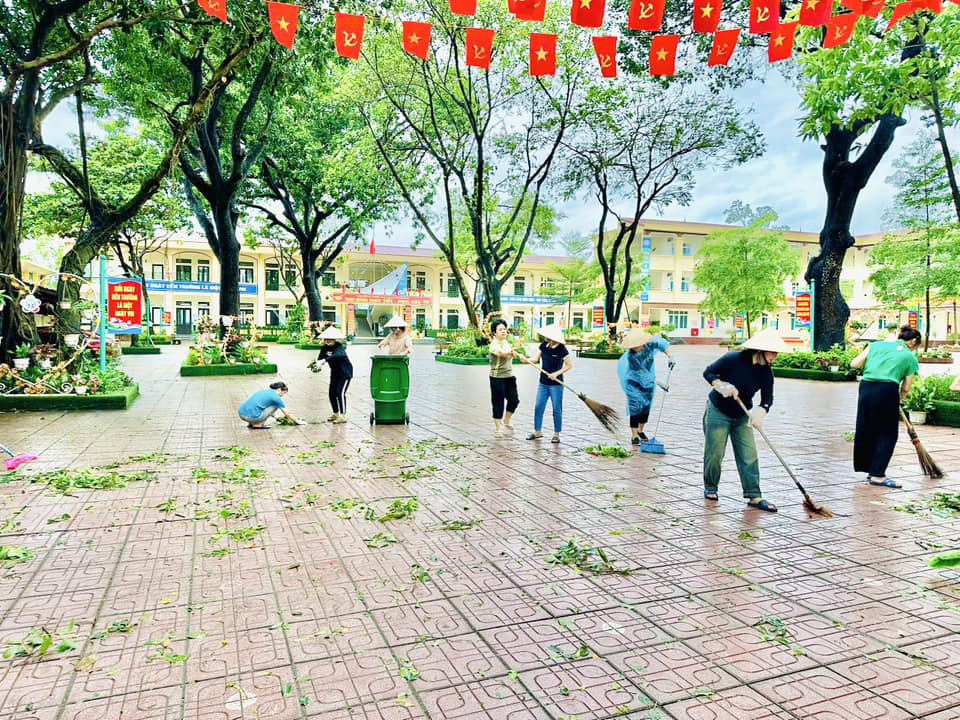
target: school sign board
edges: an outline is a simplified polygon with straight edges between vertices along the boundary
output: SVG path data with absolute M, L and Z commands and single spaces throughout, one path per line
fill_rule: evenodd
M 108 278 L 107 307 L 107 331 L 117 335 L 127 335 L 140 334 L 142 330 L 143 304 L 143 292 L 141 283 L 139 279 L 124 278 Z

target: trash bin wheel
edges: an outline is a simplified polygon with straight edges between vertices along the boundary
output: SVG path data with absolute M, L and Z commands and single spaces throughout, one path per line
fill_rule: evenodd
M 375 413 L 371 412 L 369 416 L 369 422 L 372 427 L 375 423 L 376 418 L 375 417 Z
M 406 414 L 404 418 L 404 423 L 408 425 L 409 425 L 410 419 L 410 418 L 409 414 Z

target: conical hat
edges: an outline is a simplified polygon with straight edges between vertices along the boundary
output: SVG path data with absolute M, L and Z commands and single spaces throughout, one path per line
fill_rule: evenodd
M 652 335 L 638 328 L 634 328 L 625 334 L 620 344 L 624 347 L 631 348 L 642 346 L 648 343 L 653 337 Z
M 338 340 L 346 338 L 344 334 L 340 329 L 335 326 L 331 325 L 320 334 L 320 339 L 329 339 Z
M 555 324 L 548 324 L 537 331 L 539 335 L 548 340 L 565 345 L 565 339 L 562 330 Z
M 407 327 L 407 323 L 402 317 L 398 316 L 393 316 L 383 327 L 390 328 L 394 328 L 396 327 L 403 328 Z
M 767 328 L 754 335 L 743 343 L 743 348 L 757 350 L 781 353 L 787 353 L 792 351 L 792 348 L 786 344 L 778 332 L 771 328 Z

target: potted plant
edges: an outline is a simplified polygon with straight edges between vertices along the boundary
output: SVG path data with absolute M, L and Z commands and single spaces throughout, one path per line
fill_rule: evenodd
M 78 395 L 86 395 L 88 388 L 88 382 L 87 378 L 81 375 L 73 375 L 71 379 L 72 381 L 74 393 Z
M 923 378 L 918 378 L 911 387 L 910 391 L 903 402 L 904 409 L 907 410 L 911 423 L 918 424 L 925 424 L 928 413 L 934 409 L 934 400 L 935 388 L 932 384 L 924 382 Z
M 17 370 L 26 370 L 30 364 L 30 359 L 33 348 L 29 343 L 23 343 L 15 347 L 14 354 L 14 365 Z
M 56 356 L 56 347 L 48 343 L 39 344 L 33 348 L 33 355 L 39 366 L 43 369 L 50 369 Z
M 80 338 L 80 333 L 68 333 L 63 335 L 64 342 L 67 347 L 75 348 L 78 346 Z

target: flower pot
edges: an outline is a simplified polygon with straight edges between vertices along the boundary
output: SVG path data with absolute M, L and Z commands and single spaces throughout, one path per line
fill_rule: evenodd
M 910 422 L 916 425 L 922 425 L 926 423 L 927 415 L 927 411 L 919 411 L 909 410 L 908 414 Z
M 45 369 L 52 369 L 52 360 L 48 359 L 40 359 L 39 364 L 40 368 Z
M 59 308 L 64 310 L 68 310 L 72 308 L 72 302 L 70 301 L 60 301 L 59 304 Z
M 87 391 L 87 386 L 83 385 L 79 385 L 73 388 L 76 395 L 85 395 Z
M 838 364 L 834 364 L 829 366 L 829 370 L 832 372 L 839 372 L 839 366 Z
M 30 362 L 30 358 L 14 358 L 14 367 L 18 370 L 25 370 L 29 368 Z
M 78 334 L 64 334 L 64 343 L 69 347 L 76 347 L 79 343 L 80 335 Z

